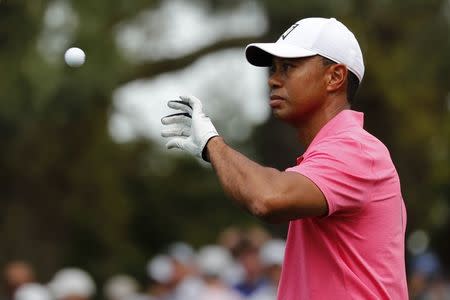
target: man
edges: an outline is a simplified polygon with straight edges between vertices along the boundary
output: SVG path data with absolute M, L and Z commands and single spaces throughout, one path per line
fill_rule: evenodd
M 5 287 L 6 291 L 6 299 L 12 300 L 16 291 L 23 285 L 35 282 L 35 274 L 32 266 L 27 262 L 18 260 L 16 261 L 12 261 L 7 264 L 4 268 L 4 275 L 3 273 Z
M 218 134 L 209 118 L 203 114 L 201 101 L 194 97 L 180 97 L 182 101 L 169 101 L 168 106 L 181 112 L 162 119 L 163 124 L 169 125 L 161 134 L 169 139 L 167 148 L 178 148 L 210 161 L 225 191 L 252 214 L 271 222 L 290 222 L 285 255 L 278 293 L 278 300 L 319 299 L 407 299 L 404 257 L 404 238 L 406 223 L 406 215 L 398 176 L 387 149 L 382 143 L 363 129 L 363 114 L 349 109 L 357 87 L 364 76 L 363 57 L 357 40 L 347 27 L 335 19 L 307 18 L 299 21 L 290 28 L 274 43 L 250 44 L 246 49 L 247 61 L 257 66 L 270 66 L 270 105 L 276 117 L 296 128 L 299 140 L 306 148 L 305 153 L 297 159 L 297 165 L 283 172 L 257 164 L 229 147 Z
M 17 290 L 14 295 L 14 300 L 53 300 L 53 298 L 48 288 L 43 285 L 36 283 L 28 283 L 21 286 Z
M 242 266 L 243 274 L 242 278 L 235 284 L 233 286 L 234 289 L 239 292 L 242 297 L 247 299 L 251 296 L 258 290 L 268 284 L 263 276 L 263 268 L 259 253 L 260 249 L 258 245 L 247 238 L 243 238 L 239 243 L 233 250 L 233 255 L 236 259 L 240 266 Z
M 259 254 L 264 269 L 263 271 L 266 278 L 267 282 L 264 286 L 256 291 L 248 300 L 275 300 L 276 298 L 281 272 L 281 269 L 284 258 L 285 246 L 285 241 L 280 239 L 271 239 L 264 244 L 261 248 Z
M 96 286 L 94 281 L 90 274 L 83 270 L 78 268 L 64 268 L 56 272 L 53 277 L 48 286 L 53 296 L 57 300 L 90 300 L 94 298 L 96 291 Z

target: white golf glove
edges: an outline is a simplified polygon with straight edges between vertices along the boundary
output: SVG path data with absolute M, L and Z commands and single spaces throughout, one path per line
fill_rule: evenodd
M 216 130 L 209 117 L 208 117 L 203 113 L 201 100 L 193 96 L 180 96 L 180 100 L 171 100 L 167 102 L 168 107 L 180 111 L 180 112 L 163 117 L 161 121 L 163 125 L 168 125 L 161 132 L 161 136 L 170 138 L 166 146 L 168 149 L 177 148 L 184 150 L 208 162 L 203 152 L 208 141 L 213 137 L 219 135 Z

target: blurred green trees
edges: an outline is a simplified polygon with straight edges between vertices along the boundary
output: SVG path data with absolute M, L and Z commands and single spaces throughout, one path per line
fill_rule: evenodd
M 126 82 L 142 78 L 150 78 L 159 74 L 187 66 L 200 57 L 215 50 L 245 44 L 245 39 L 222 40 L 185 56 L 161 61 L 151 61 L 137 65 L 122 57 L 115 42 L 115 25 L 132 18 L 142 10 L 158 4 L 147 1 L 98 1 L 90 2 L 48 1 L 26 2 L 7 1 L 0 3 L 0 64 L 3 70 L 0 81 L 1 201 L 0 235 L 2 239 L 0 250 L 0 265 L 13 258 L 30 259 L 45 278 L 64 265 L 76 265 L 86 268 L 99 278 L 126 271 L 142 277 L 147 259 L 172 241 L 183 239 L 198 244 L 210 240 L 223 226 L 237 222 L 248 222 L 224 196 L 211 172 L 188 157 L 171 159 L 154 147 L 152 141 L 143 139 L 124 144 L 115 143 L 109 134 L 108 120 L 112 107 L 112 96 L 115 89 Z M 48 35 L 72 39 L 72 43 L 89 50 L 86 64 L 82 68 L 74 69 L 63 64 L 62 53 L 52 54 L 52 40 Z M 46 24 L 59 21 L 48 20 L 47 8 L 56 3 L 65 7 L 70 2 L 78 20 L 66 13 L 60 27 L 46 29 Z M 71 33 L 71 20 L 78 23 L 76 31 Z
M 129 143 L 115 143 L 109 134 L 108 119 L 112 110 L 112 96 L 115 89 L 131 81 L 185 68 L 208 53 L 232 47 L 244 47 L 250 40 L 272 41 L 296 20 L 309 16 L 337 17 L 353 29 L 363 48 L 366 66 L 366 74 L 357 98 L 356 109 L 366 112 L 366 128 L 386 143 L 398 168 L 409 215 L 409 230 L 422 227 L 431 233 L 433 247 L 448 261 L 449 246 L 446 240 L 449 234 L 449 165 L 450 40 L 450 6 L 445 0 L 359 1 L 261 1 L 270 25 L 266 36 L 223 39 L 180 57 L 135 63 L 123 56 L 115 40 L 117 24 L 134 19 L 142 11 L 158 7 L 160 1 L 127 0 L 75 1 L 59 1 L 64 5 L 70 4 L 76 16 L 65 15 L 59 26 L 47 28 L 49 24 L 58 24 L 56 20 L 48 20 L 48 6 L 58 1 L 4 1 L 0 2 L 0 183 L 0 264 L 15 257 L 30 259 L 46 277 L 63 265 L 78 265 L 86 268 L 101 279 L 120 271 L 140 275 L 147 259 L 173 240 L 183 239 L 199 244 L 212 240 L 220 229 L 227 225 L 259 222 L 234 206 L 223 194 L 211 170 L 200 165 L 190 157 L 170 157 L 150 140 L 141 138 Z M 252 138 L 243 145 L 259 161 L 282 169 L 292 164 L 301 151 L 289 129 L 272 119 L 256 129 Z M 64 65 L 60 56 L 51 55 L 52 45 L 45 36 L 60 35 L 62 40 L 69 38 L 72 43 L 89 50 L 88 63 L 78 70 Z M 239 2 L 198 1 L 198 5 L 207 5 L 211 11 L 225 10 Z M 48 57 L 41 49 L 49 50 Z

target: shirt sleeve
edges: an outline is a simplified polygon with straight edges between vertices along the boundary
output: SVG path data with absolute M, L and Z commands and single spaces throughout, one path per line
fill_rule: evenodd
M 373 159 L 364 152 L 359 142 L 351 139 L 346 140 L 326 141 L 316 145 L 312 151 L 307 151 L 304 156 L 303 161 L 298 165 L 286 170 L 300 173 L 308 178 L 317 185 L 324 195 L 328 204 L 328 215 L 337 214 L 351 214 L 358 211 L 369 201 L 370 192 L 375 181 L 372 170 Z

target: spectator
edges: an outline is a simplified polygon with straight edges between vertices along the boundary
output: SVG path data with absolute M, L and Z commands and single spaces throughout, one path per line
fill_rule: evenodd
M 59 300 L 90 300 L 94 295 L 96 291 L 96 287 L 94 282 L 90 275 L 86 272 L 80 269 L 76 268 L 66 268 L 61 270 L 56 273 L 51 281 L 48 286 L 56 299 Z
M 14 300 L 53 300 L 53 298 L 49 290 L 45 287 L 39 284 L 35 283 L 27 283 L 18 288 L 14 295 Z
M 271 235 L 263 228 L 260 226 L 253 226 L 249 228 L 248 228 L 245 235 L 248 240 L 259 249 L 260 248 L 268 241 L 271 239 Z
M 427 290 L 425 291 L 423 299 L 426 300 L 450 300 L 450 285 L 448 281 L 446 280 L 444 276 L 439 275 L 436 277 L 429 281 L 429 285 Z
M 35 281 L 35 277 L 34 272 L 32 266 L 28 263 L 24 261 L 12 261 L 5 266 L 4 271 L 4 278 L 6 293 L 6 299 L 11 300 L 14 298 L 14 294 L 16 290 L 24 284 L 31 283 Z
M 232 258 L 230 254 L 225 248 L 215 245 L 208 245 L 200 249 L 197 256 L 197 263 L 204 282 L 204 287 L 198 299 L 201 300 L 240 300 L 241 298 L 238 293 L 228 287 L 228 286 L 223 279 L 224 273 L 232 261 Z
M 203 287 L 203 283 L 199 277 L 195 264 L 195 254 L 193 248 L 188 244 L 181 242 L 171 244 L 168 251 L 169 255 L 172 259 L 174 267 L 174 282 L 175 286 L 172 298 L 175 300 L 198 300 L 198 299 Z
M 416 300 L 450 300 L 450 287 L 444 277 L 441 263 L 437 255 L 431 251 L 427 251 L 412 258 L 411 269 L 411 273 L 409 277 L 409 286 L 411 299 Z
M 218 244 L 223 247 L 224 247 L 230 251 L 235 248 L 243 237 L 243 233 L 241 229 L 237 227 L 233 226 L 230 226 L 222 231 L 219 235 L 218 238 Z
M 171 298 L 174 286 L 174 272 L 175 272 L 173 263 L 171 259 L 168 255 L 162 255 L 162 254 L 154 257 L 148 262 L 147 267 L 147 275 L 149 276 L 150 280 L 148 292 L 151 300 L 166 300 Z
M 104 288 L 104 292 L 106 299 L 111 300 L 129 300 L 137 297 L 139 290 L 139 285 L 137 281 L 133 278 L 127 275 L 117 275 L 110 278 L 105 284 Z
M 281 269 L 284 257 L 285 245 L 285 241 L 278 239 L 274 239 L 265 243 L 262 247 L 260 253 L 261 260 L 263 265 L 265 277 L 267 278 L 267 284 L 258 290 L 252 295 L 251 300 L 275 300 L 277 296 L 277 291 L 281 273 Z
M 244 273 L 243 277 L 241 281 L 234 285 L 234 289 L 240 293 L 243 298 L 249 297 L 258 289 L 265 285 L 265 281 L 262 275 L 262 268 L 259 255 L 259 250 L 257 246 L 248 239 L 244 238 L 239 243 L 234 250 L 234 255 L 236 259 L 241 265 L 243 267 Z

